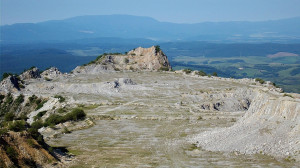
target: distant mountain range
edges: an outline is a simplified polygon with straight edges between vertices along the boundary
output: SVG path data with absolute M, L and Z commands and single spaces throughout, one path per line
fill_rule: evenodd
M 1 44 L 18 43 L 43 42 L 53 42 L 78 41 L 85 39 L 105 38 L 110 37 L 138 39 L 145 39 L 162 42 L 173 41 L 199 41 L 222 42 L 268 42 L 291 43 L 300 43 L 300 17 L 270 21 L 252 22 L 235 21 L 233 22 L 208 22 L 192 24 L 184 24 L 161 22 L 149 17 L 134 16 L 126 15 L 103 15 L 99 16 L 81 16 L 63 20 L 56 20 L 37 23 L 24 23 L 1 26 Z

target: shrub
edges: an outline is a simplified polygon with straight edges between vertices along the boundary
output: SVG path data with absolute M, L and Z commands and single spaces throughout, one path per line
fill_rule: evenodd
M 22 120 L 26 121 L 28 119 L 27 115 L 23 113 L 23 115 L 22 113 L 19 117 L 15 118 L 18 120 Z
M 85 118 L 86 116 L 85 112 L 81 109 L 77 108 L 76 108 L 72 110 L 72 112 L 67 114 L 63 117 L 65 121 L 71 121 L 69 120 L 75 121 L 80 120 Z
M 127 58 L 125 58 L 124 61 L 127 65 L 129 63 L 129 59 Z
M 200 76 L 207 76 L 207 74 L 203 71 L 202 70 L 196 73 L 196 74 Z
M 4 116 L 4 120 L 7 121 L 13 121 L 15 118 L 15 114 L 12 112 L 8 112 L 10 113 L 6 113 Z
M 7 134 L 8 130 L 5 128 L 1 128 L 0 131 L 0 137 L 6 134 Z
M 259 84 L 264 84 L 265 82 L 263 79 L 257 78 L 256 77 L 255 81 L 261 83 Z
M 10 130 L 15 132 L 19 132 L 25 130 L 26 128 L 26 122 L 23 120 L 17 120 L 15 121 L 10 123 L 9 127 L 7 128 Z
M 31 104 L 32 103 L 35 101 L 37 100 L 35 99 L 39 98 L 35 95 L 32 95 L 32 96 L 28 98 Z
M 16 104 L 19 105 L 24 102 L 24 95 L 20 94 L 15 101 Z
M 32 139 L 27 139 L 26 141 L 28 145 L 34 148 L 37 148 L 38 147 L 34 142 Z
M 36 110 L 37 110 L 43 107 L 43 106 L 47 101 L 48 100 L 44 100 L 42 101 L 41 99 L 37 99 L 36 102 L 36 106 L 37 104 Z
M 158 70 L 163 71 L 169 71 L 169 68 L 167 67 L 162 67 Z
M 8 93 L 5 101 L 5 104 L 9 104 L 8 105 L 13 103 L 13 97 L 11 93 Z
M 14 76 L 13 75 L 12 73 L 5 73 L 7 72 L 3 73 L 2 77 L 2 81 L 3 80 L 8 77 L 10 76 Z
M 276 83 L 272 83 L 274 87 L 279 88 L 281 87 L 276 84 Z
M 65 100 L 65 98 L 60 95 L 55 95 L 54 98 L 58 98 L 60 103 L 64 102 Z
M 193 71 L 190 69 L 183 69 L 183 71 L 185 74 L 189 74 Z
M 76 108 L 72 110 L 73 111 L 69 113 L 63 116 L 62 116 L 55 114 L 50 115 L 45 121 L 46 122 L 42 125 L 46 126 L 44 127 L 49 126 L 53 126 L 58 124 L 61 123 L 69 121 L 76 121 L 80 120 L 85 119 L 86 115 L 84 111 L 82 109 Z
M 284 96 L 285 97 L 289 97 L 294 98 L 292 95 L 284 93 L 283 97 Z
M 16 160 L 16 159 L 18 155 L 18 154 L 12 146 L 8 146 L 6 149 L 6 153 L 11 160 Z
M 48 149 L 50 153 L 53 153 L 54 150 L 53 147 L 49 147 Z
M 39 121 L 36 121 L 31 124 L 31 128 L 38 129 L 42 127 L 43 127 L 43 122 L 41 120 L 37 120 Z
M 40 132 L 39 134 L 38 129 L 34 128 L 30 128 L 27 130 L 30 135 L 35 139 L 37 140 L 38 136 L 39 138 Z
M 62 108 L 60 108 L 58 109 L 57 110 L 58 113 L 63 113 L 67 112 L 66 109 Z
M 160 47 L 161 46 L 157 45 L 155 47 L 155 52 L 156 54 L 161 51 Z
M 46 127 L 47 126 L 54 125 L 58 124 L 62 122 L 62 117 L 56 114 L 53 114 L 49 116 L 45 121 L 44 126 Z
M 39 112 L 35 117 L 34 115 L 34 120 L 38 120 L 45 114 L 46 114 L 47 111 L 43 111 Z
M 217 77 L 218 76 L 216 72 L 213 72 L 212 75 L 213 76 Z
M 43 78 L 47 81 L 51 81 L 53 79 L 47 78 L 49 77 L 45 77 Z

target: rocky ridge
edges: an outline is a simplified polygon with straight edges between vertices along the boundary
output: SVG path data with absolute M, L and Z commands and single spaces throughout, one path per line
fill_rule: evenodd
M 51 68 L 40 75 L 35 68 L 21 75 L 21 79 L 11 76 L 1 82 L 0 93 L 4 94 L 11 92 L 17 95 L 21 93 L 25 95 L 25 99 L 32 95 L 44 96 L 50 100 L 40 109 L 28 114 L 30 122 L 40 111 L 47 111 L 45 117 L 57 112 L 56 109 L 60 108 L 77 106 L 79 104 L 88 105 L 107 106 L 112 108 L 105 111 L 100 111 L 100 116 L 93 114 L 92 117 L 102 119 L 105 113 L 105 118 L 114 119 L 136 119 L 179 120 L 194 119 L 206 120 L 219 119 L 228 114 L 235 116 L 244 115 L 240 118 L 232 118 L 235 124 L 229 127 L 211 129 L 187 139 L 189 142 L 210 151 L 219 151 L 234 152 L 238 154 L 253 154 L 257 153 L 271 155 L 277 158 L 300 161 L 300 149 L 300 98 L 299 94 L 283 93 L 281 89 L 274 87 L 270 81 L 262 84 L 252 79 L 235 79 L 216 77 L 200 76 L 194 71 L 187 75 L 184 71 L 164 72 L 159 70 L 171 70 L 166 56 L 154 46 L 146 49 L 140 47 L 129 52 L 125 55 L 116 55 L 112 54 L 104 55 L 90 64 L 73 69 L 73 74 L 61 74 L 57 68 Z M 132 106 L 140 107 L 151 114 L 142 117 L 138 112 L 133 115 L 109 114 L 122 108 L 126 109 Z M 157 109 L 164 111 L 171 109 L 172 113 L 167 112 L 167 117 L 158 116 L 151 113 Z M 58 130 L 47 129 L 40 129 L 51 139 Z M 61 93 L 68 101 L 60 104 L 57 98 L 53 97 Z M 25 88 L 17 88 L 15 83 L 19 84 L 22 79 Z M 68 123 L 55 127 L 60 129 L 73 124 Z M 185 116 L 188 110 L 191 116 Z
M 168 61 L 167 57 L 159 47 L 160 46 L 153 46 L 149 48 L 145 48 L 139 47 L 130 51 L 126 54 L 105 54 L 101 56 L 95 61 L 85 66 L 79 66 L 75 68 L 72 72 L 77 73 L 82 73 L 95 74 L 103 72 L 103 70 L 114 71 L 114 70 L 119 71 L 129 70 L 134 71 L 139 71 L 141 70 L 146 71 L 146 70 L 150 71 L 167 70 L 167 71 L 172 69 Z

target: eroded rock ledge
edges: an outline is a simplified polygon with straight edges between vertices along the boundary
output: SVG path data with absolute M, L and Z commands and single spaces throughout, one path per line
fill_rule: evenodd
M 191 139 L 199 147 L 212 151 L 218 151 L 235 152 L 243 154 L 253 154 L 257 153 L 271 155 L 280 158 L 300 161 L 300 101 L 299 96 L 297 99 L 298 94 L 294 94 L 293 96 L 279 96 L 264 92 L 260 90 L 256 92 L 249 109 L 246 113 L 236 124 L 231 127 L 218 129 L 204 132 L 199 135 Z

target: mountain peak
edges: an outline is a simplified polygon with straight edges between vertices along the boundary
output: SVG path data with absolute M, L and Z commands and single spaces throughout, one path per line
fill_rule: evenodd
M 149 48 L 145 48 L 139 47 L 134 49 L 124 54 L 118 53 L 105 53 L 101 55 L 95 60 L 83 66 L 79 66 L 74 69 L 73 72 L 78 73 L 97 73 L 104 70 L 129 71 L 127 70 L 135 71 L 148 70 L 152 71 L 165 70 L 172 70 L 167 57 L 160 48 L 159 46 L 153 46 Z

